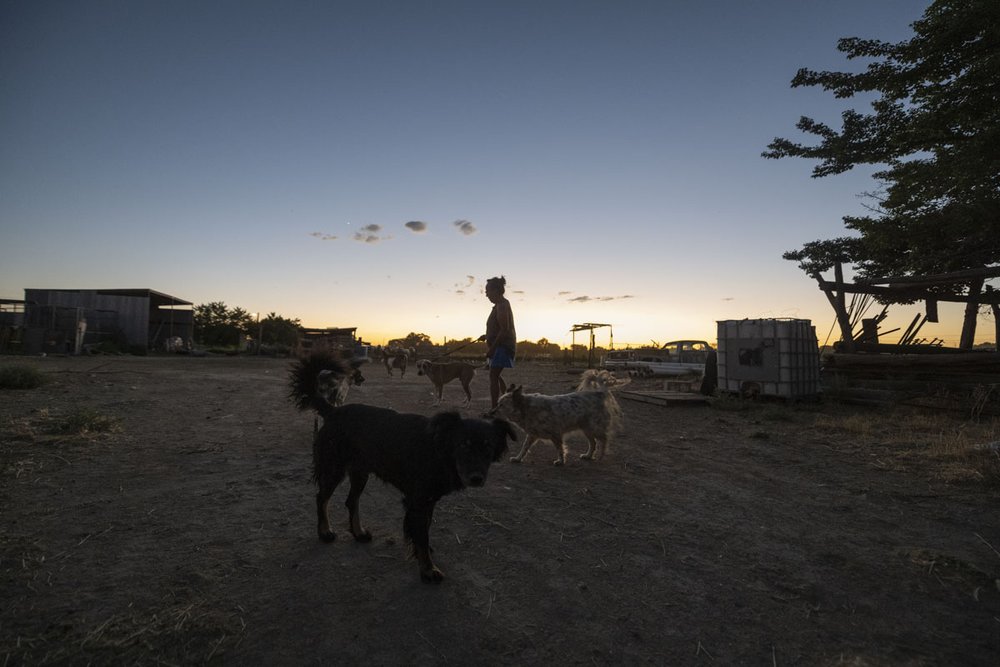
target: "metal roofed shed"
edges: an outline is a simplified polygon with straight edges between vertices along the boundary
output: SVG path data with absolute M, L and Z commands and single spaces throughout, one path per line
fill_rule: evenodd
M 23 351 L 28 354 L 49 353 L 79 353 L 92 350 L 107 349 L 144 354 L 149 351 L 168 349 L 168 341 L 179 339 L 189 341 L 193 336 L 194 313 L 192 302 L 149 289 L 37 289 L 25 288 L 25 326 Z
M 718 385 L 721 392 L 737 393 L 744 397 L 771 396 L 794 399 L 818 397 L 821 393 L 820 376 L 820 355 L 815 330 L 810 320 L 797 319 L 718 320 Z

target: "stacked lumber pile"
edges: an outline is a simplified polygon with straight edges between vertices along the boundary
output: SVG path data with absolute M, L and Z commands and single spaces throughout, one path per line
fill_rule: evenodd
M 821 376 L 825 392 L 845 401 L 875 404 L 893 403 L 944 409 L 970 410 L 977 414 L 1000 414 L 1000 354 L 993 352 L 953 352 L 946 354 L 894 354 L 834 353 L 823 356 Z

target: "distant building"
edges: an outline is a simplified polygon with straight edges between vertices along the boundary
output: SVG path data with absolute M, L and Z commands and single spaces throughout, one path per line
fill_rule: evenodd
M 0 353 L 16 353 L 22 350 L 25 305 L 24 300 L 0 299 Z
M 29 289 L 25 290 L 21 351 L 27 354 L 50 353 L 69 353 L 76 354 L 94 349 L 114 350 L 137 353 L 174 348 L 178 340 L 186 342 L 193 338 L 194 316 L 193 303 L 149 289 Z
M 353 351 L 360 342 L 354 337 L 357 327 L 347 328 L 308 328 L 302 327 L 299 344 L 300 352 L 308 352 L 315 349 L 324 349 Z

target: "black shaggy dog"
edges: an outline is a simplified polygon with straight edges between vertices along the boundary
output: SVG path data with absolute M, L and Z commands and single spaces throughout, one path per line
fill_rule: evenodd
M 297 408 L 304 411 L 310 409 L 320 412 L 322 406 L 327 405 L 340 406 L 344 403 L 351 386 L 361 386 L 365 380 L 359 368 L 368 361 L 364 359 L 348 359 L 338 352 L 321 349 L 301 358 L 292 364 L 289 375 L 289 397 Z M 318 425 L 314 420 L 314 434 L 318 429 Z
M 484 485 L 491 463 L 499 461 L 507 450 L 507 440 L 516 437 L 511 425 L 503 420 L 467 419 L 454 412 L 442 412 L 430 418 L 421 415 L 399 413 L 389 409 L 359 404 L 351 404 L 335 408 L 327 404 L 320 409 L 325 423 L 314 440 L 314 478 L 318 488 L 316 499 L 319 538 L 328 542 L 336 539 L 328 518 L 328 501 L 345 475 L 350 477 L 350 488 L 345 504 L 349 513 L 349 529 L 356 541 L 369 542 L 372 536 L 362 525 L 359 512 L 359 500 L 371 473 L 402 491 L 405 512 L 403 529 L 417 559 L 421 578 L 426 582 L 439 583 L 444 577 L 430 558 L 429 531 L 436 502 L 451 492 Z

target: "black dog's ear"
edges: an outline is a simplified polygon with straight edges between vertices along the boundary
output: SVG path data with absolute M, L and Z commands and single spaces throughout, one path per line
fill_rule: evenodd
M 436 449 L 441 449 L 446 448 L 450 443 L 449 435 L 457 429 L 463 428 L 463 422 L 461 416 L 456 412 L 450 411 L 436 414 L 431 418 L 428 428 L 433 442 Z
M 505 420 L 499 419 L 492 419 L 492 427 L 497 437 L 494 442 L 493 462 L 499 462 L 508 449 L 507 437 L 511 440 L 516 440 L 516 435 L 511 424 Z

